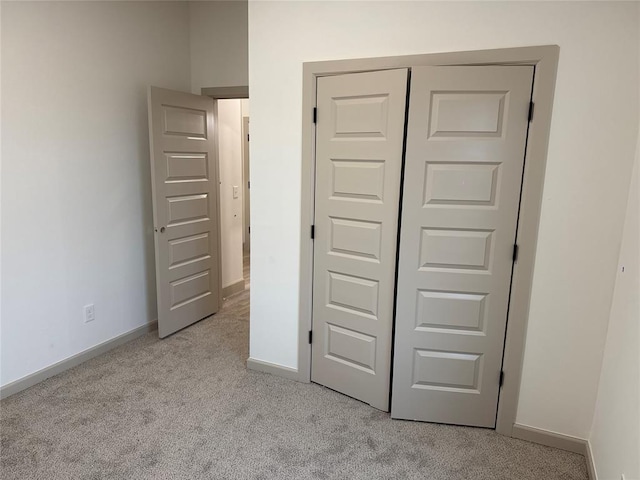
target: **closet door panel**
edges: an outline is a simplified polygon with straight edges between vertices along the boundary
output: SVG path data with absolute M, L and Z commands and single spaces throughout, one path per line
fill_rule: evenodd
M 513 258 L 528 121 L 528 113 L 533 77 L 533 66 L 491 66 L 487 67 L 417 67 L 412 70 L 399 254 L 392 404 L 392 417 L 397 418 L 487 427 L 495 425 Z

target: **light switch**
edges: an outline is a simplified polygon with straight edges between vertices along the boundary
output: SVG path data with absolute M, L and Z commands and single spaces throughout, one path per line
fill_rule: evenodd
M 233 199 L 237 199 L 239 196 L 239 187 L 237 186 L 233 186 Z

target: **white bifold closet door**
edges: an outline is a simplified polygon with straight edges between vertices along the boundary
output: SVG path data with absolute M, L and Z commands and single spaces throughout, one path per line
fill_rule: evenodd
M 399 252 L 391 417 L 398 418 L 487 427 L 495 426 L 519 204 L 533 75 L 532 66 L 485 66 L 479 67 L 417 67 L 412 69 Z
M 312 380 L 370 404 L 388 412 L 398 213 L 406 105 L 407 69 L 319 77 L 317 82 L 316 180 L 313 311 Z

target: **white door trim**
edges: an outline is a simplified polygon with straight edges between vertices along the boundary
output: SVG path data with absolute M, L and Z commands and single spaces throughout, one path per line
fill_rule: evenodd
M 301 201 L 299 318 L 298 353 L 298 381 L 310 382 L 311 350 L 308 339 L 312 319 L 313 245 L 309 234 L 314 212 L 315 131 L 312 118 L 316 100 L 316 78 L 320 76 L 416 66 L 472 65 L 535 65 L 533 96 L 536 111 L 529 127 L 517 238 L 519 249 L 518 261 L 514 265 L 503 365 L 504 381 L 500 395 L 496 427 L 498 433 L 511 436 L 516 417 L 532 282 L 545 171 L 559 51 L 556 45 L 502 49 L 329 61 L 303 63 L 303 74 Z

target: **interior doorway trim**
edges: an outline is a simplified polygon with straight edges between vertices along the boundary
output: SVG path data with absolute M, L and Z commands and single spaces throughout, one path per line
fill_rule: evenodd
M 249 98 L 249 86 L 228 86 L 226 87 L 213 87 L 201 88 L 201 95 L 211 97 L 217 100 L 220 99 L 245 99 Z
M 316 105 L 316 78 L 322 76 L 370 71 L 425 66 L 532 65 L 535 69 L 532 99 L 535 105 L 535 114 L 529 126 L 521 198 L 521 203 L 516 238 L 519 249 L 518 258 L 514 265 L 503 360 L 504 382 L 501 388 L 497 413 L 496 432 L 512 437 L 516 414 L 519 394 L 539 223 L 559 51 L 557 44 L 516 48 L 342 60 L 303 63 L 301 199 L 300 264 L 298 355 L 298 381 L 310 382 L 311 368 L 311 347 L 308 338 L 312 323 L 313 245 L 309 232 L 314 220 L 315 173 L 315 130 L 313 122 L 313 109 Z

